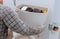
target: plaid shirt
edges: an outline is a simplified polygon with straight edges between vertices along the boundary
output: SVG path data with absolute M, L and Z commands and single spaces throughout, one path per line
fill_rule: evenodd
M 34 35 L 40 33 L 38 29 L 34 29 L 25 25 L 23 21 L 18 17 L 18 14 L 8 7 L 1 5 L 0 6 L 0 39 L 7 39 L 8 33 L 8 28 L 9 28 L 13 31 L 14 31 L 23 35 Z

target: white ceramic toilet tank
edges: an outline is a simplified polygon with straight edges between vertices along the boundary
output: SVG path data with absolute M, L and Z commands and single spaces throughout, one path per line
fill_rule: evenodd
M 45 26 L 46 28 L 47 16 L 48 18 L 48 13 L 44 14 L 45 13 L 37 13 L 25 11 L 18 9 L 17 10 L 17 11 L 21 20 L 27 25 L 31 27 L 35 27 L 36 28 L 41 27 L 39 28 L 44 29 Z

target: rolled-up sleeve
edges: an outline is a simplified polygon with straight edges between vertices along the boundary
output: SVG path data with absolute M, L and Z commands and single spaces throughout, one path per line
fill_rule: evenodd
M 38 29 L 34 29 L 25 25 L 23 21 L 19 18 L 18 14 L 10 8 L 6 7 L 4 10 L 4 14 L 3 12 L 4 16 L 3 20 L 7 27 L 14 31 L 23 35 L 35 35 L 40 33 L 40 30 Z

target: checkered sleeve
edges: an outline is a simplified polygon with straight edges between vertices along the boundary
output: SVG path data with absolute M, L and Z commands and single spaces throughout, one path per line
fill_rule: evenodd
M 3 19 L 5 24 L 12 30 L 23 35 L 35 35 L 41 33 L 39 31 L 41 30 L 35 29 L 34 29 L 25 25 L 23 21 L 19 18 L 18 14 L 11 9 L 7 7 L 7 8 L 4 9 L 4 18 Z

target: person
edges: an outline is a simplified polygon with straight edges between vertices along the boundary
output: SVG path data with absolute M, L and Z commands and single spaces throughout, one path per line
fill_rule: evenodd
M 7 39 L 8 33 L 8 28 L 12 30 L 13 31 L 14 31 L 23 35 L 27 35 L 27 36 L 31 35 L 35 35 L 40 33 L 40 30 L 38 29 L 34 29 L 25 25 L 23 21 L 19 18 L 18 14 L 10 8 L 6 6 L 0 5 L 0 39 Z

